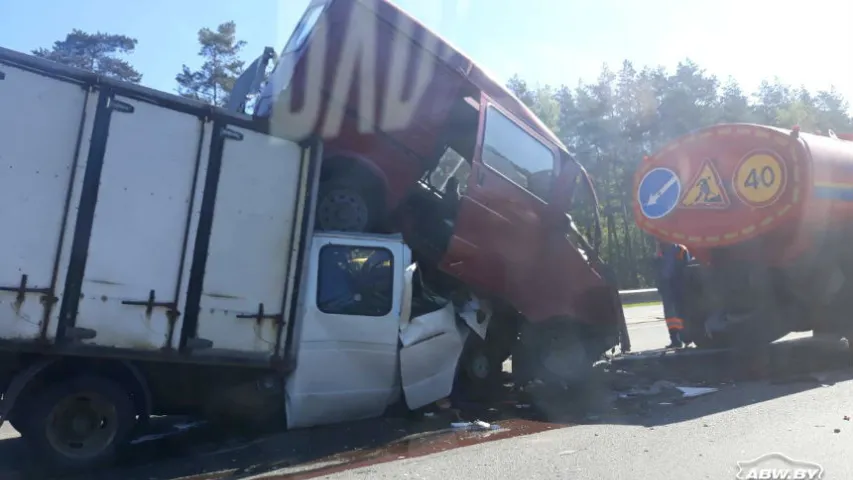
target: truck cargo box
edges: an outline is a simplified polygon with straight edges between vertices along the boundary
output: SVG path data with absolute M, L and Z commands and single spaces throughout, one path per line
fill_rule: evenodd
M 306 197 L 310 192 L 309 168 L 316 149 L 281 133 L 287 126 L 277 126 L 275 137 L 264 123 L 187 99 L 108 79 L 0 48 L 0 202 L 4 205 L 0 218 L 6 226 L 0 242 L 0 344 L 7 348 L 75 350 L 88 349 L 170 355 L 265 362 L 281 356 L 289 311 L 293 306 L 295 263 L 304 244 Z

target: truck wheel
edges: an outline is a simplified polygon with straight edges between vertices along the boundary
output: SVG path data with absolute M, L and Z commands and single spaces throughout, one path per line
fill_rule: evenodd
M 26 405 L 21 405 L 20 402 L 16 402 L 16 405 L 11 416 L 5 420 L 10 425 L 23 437 L 25 434 L 26 424 L 25 420 L 28 416 L 27 409 L 30 408 Z
M 49 386 L 33 395 L 24 428 L 26 432 L 24 439 L 30 443 L 39 460 L 51 469 L 84 470 L 108 464 L 113 460 L 117 450 L 126 442 L 135 423 L 136 413 L 131 398 L 118 383 L 100 377 L 84 376 L 71 379 L 62 383 Z
M 376 192 L 372 192 L 368 184 L 356 181 L 337 178 L 326 181 L 320 185 L 316 211 L 316 229 L 322 231 L 363 232 L 369 232 L 379 222 L 381 215 L 381 209 Z

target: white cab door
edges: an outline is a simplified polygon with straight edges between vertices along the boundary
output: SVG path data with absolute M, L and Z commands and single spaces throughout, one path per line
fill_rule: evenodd
M 404 307 L 400 325 L 400 365 L 401 377 L 406 403 L 410 409 L 416 409 L 448 396 L 452 390 L 459 360 L 469 331 L 467 325 L 457 320 L 454 305 L 449 302 L 441 308 L 411 318 L 413 305 L 412 297 L 417 265 L 413 265 L 406 269 L 404 276 Z
M 398 340 L 403 283 L 401 277 L 409 251 L 398 237 L 321 234 L 315 236 L 311 251 L 299 325 L 294 333 L 297 337 L 296 368 L 287 382 L 287 418 L 290 427 L 301 427 L 381 416 L 387 406 L 400 397 L 398 370 Z

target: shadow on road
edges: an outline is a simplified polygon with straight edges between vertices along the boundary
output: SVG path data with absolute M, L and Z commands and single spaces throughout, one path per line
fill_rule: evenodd
M 135 445 L 115 469 L 76 477 L 82 479 L 156 480 L 181 477 L 187 480 L 264 478 L 305 479 L 357 467 L 429 454 L 463 446 L 577 424 L 602 423 L 652 427 L 685 421 L 818 388 L 832 388 L 832 383 L 853 379 L 849 351 L 808 339 L 779 343 L 738 356 L 729 352 L 654 352 L 630 356 L 599 365 L 593 382 L 583 391 L 557 391 L 534 387 L 519 393 L 508 384 L 489 404 L 456 400 L 452 408 L 430 407 L 419 412 L 385 416 L 385 418 L 289 432 L 253 438 L 207 427 Z M 21 469 L 24 449 L 20 439 L 0 440 L 0 480 L 26 478 Z M 692 399 L 684 398 L 677 386 L 701 386 L 719 388 L 718 392 Z M 493 425 L 473 430 L 452 428 L 451 423 L 482 420 Z
M 747 352 L 713 351 L 656 352 L 615 360 L 602 371 L 585 391 L 566 394 L 545 391 L 536 395 L 534 403 L 549 421 L 566 421 L 647 426 L 658 426 L 682 422 L 818 388 L 830 388 L 836 383 L 853 379 L 850 350 L 841 345 L 804 338 L 774 344 Z M 718 391 L 693 398 L 686 396 L 678 387 L 712 388 Z

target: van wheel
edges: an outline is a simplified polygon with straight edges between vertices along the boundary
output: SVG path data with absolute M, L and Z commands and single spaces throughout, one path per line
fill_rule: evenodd
M 370 232 L 380 220 L 381 214 L 381 205 L 379 197 L 375 191 L 371 191 L 370 184 L 352 180 L 338 178 L 325 181 L 320 185 L 316 211 L 316 229 L 323 231 L 359 232 Z
M 593 371 L 592 366 L 595 361 L 587 343 L 576 325 L 563 321 L 553 321 L 548 324 L 536 325 L 525 321 L 521 328 L 521 347 L 525 360 L 525 374 L 531 381 L 538 379 L 547 384 L 574 387 L 582 386 L 589 378 Z
M 466 396 L 475 400 L 485 400 L 491 398 L 501 383 L 502 373 L 502 361 L 501 356 L 491 343 L 484 340 L 472 332 L 469 336 L 461 360 L 460 371 L 462 378 L 462 387 Z
M 135 423 L 136 413 L 130 396 L 115 382 L 99 377 L 85 376 L 70 379 L 62 383 L 49 386 L 33 395 L 25 424 L 22 428 L 26 431 L 24 438 L 32 447 L 38 459 L 51 469 L 74 470 L 84 470 L 105 465 L 112 462 L 117 451 L 127 441 Z

